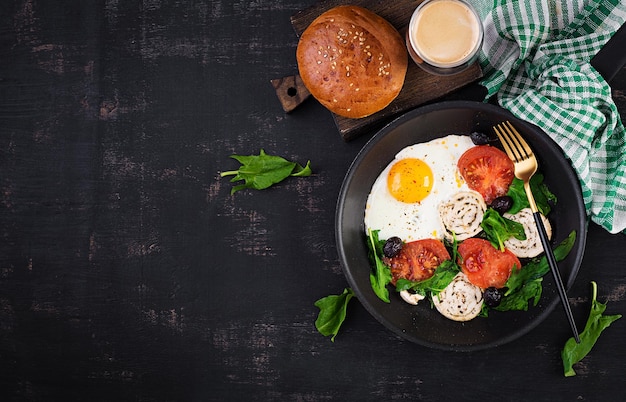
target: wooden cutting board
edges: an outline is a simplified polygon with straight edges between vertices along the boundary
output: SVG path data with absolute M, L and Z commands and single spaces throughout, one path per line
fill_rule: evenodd
M 417 106 L 442 97 L 482 77 L 482 71 L 477 63 L 461 73 L 451 76 L 438 76 L 427 73 L 421 69 L 410 59 L 404 86 L 397 98 L 386 108 L 368 117 L 357 119 L 352 119 L 332 114 L 342 138 L 347 141 L 365 133 L 398 115 Z M 404 37 L 405 31 L 414 10 L 423 0 L 412 1 L 408 0 L 353 0 L 349 1 L 341 0 L 320 0 L 310 7 L 298 12 L 291 17 L 291 23 L 299 37 L 302 33 L 315 18 L 332 7 L 347 4 L 357 5 L 368 9 L 389 21 L 400 33 Z

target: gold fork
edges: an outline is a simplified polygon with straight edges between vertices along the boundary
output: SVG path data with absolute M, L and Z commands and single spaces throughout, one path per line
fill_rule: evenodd
M 494 126 L 494 130 L 501 142 L 505 151 L 509 157 L 514 163 L 514 171 L 517 178 L 523 181 L 525 190 L 548 262 L 553 275 L 560 298 L 563 305 L 576 342 L 580 342 L 579 336 L 568 300 L 565 288 L 558 267 L 557 262 L 554 256 L 542 219 L 535 202 L 529 183 L 532 176 L 536 173 L 538 166 L 537 160 L 531 148 L 509 121 Z

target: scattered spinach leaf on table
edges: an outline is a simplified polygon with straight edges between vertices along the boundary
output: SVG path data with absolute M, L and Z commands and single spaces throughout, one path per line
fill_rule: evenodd
M 573 368 L 574 364 L 580 361 L 589 353 L 603 331 L 615 321 L 623 316 L 621 314 L 611 315 L 603 315 L 607 304 L 603 304 L 597 301 L 597 284 L 593 281 L 591 282 L 592 290 L 591 306 L 588 319 L 584 328 L 580 335 L 580 343 L 576 343 L 575 339 L 572 337 L 567 340 L 561 354 L 564 370 L 565 377 L 576 376 L 576 373 Z
M 305 166 L 289 161 L 281 157 L 266 154 L 261 148 L 259 155 L 250 155 L 246 156 L 238 155 L 231 155 L 232 158 L 240 162 L 241 166 L 238 170 L 226 171 L 220 174 L 221 177 L 232 176 L 231 182 L 244 181 L 244 183 L 234 186 L 231 191 L 231 195 L 240 190 L 248 188 L 260 190 L 267 188 L 291 176 L 302 177 L 311 175 L 312 173 L 309 160 Z
M 320 299 L 315 302 L 315 306 L 321 309 L 315 322 L 316 329 L 323 335 L 326 336 L 332 335 L 331 340 L 333 342 L 338 332 L 346 317 L 347 306 L 354 294 L 353 290 L 350 288 L 345 288 L 342 294 L 338 295 L 330 295 Z

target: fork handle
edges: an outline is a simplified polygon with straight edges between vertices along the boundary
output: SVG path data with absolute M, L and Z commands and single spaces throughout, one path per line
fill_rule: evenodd
M 565 311 L 576 342 L 580 343 L 579 335 L 576 326 L 563 282 L 560 273 L 555 256 L 549 242 L 545 227 L 543 223 L 541 213 L 536 210 L 533 215 L 548 263 L 553 275 L 560 298 Z

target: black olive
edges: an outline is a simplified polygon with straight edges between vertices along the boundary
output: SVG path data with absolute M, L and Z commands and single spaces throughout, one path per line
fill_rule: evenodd
M 486 145 L 490 143 L 491 142 L 495 141 L 495 138 L 484 132 L 474 132 L 470 133 L 470 138 L 475 145 Z
M 485 304 L 490 307 L 497 307 L 501 302 L 503 295 L 503 289 L 499 289 L 494 287 L 489 287 L 484 290 L 483 296 Z
M 387 239 L 383 247 L 383 253 L 386 257 L 391 258 L 395 257 L 399 253 L 402 248 L 403 244 L 402 240 L 398 237 L 394 236 Z
M 506 196 L 501 196 L 494 199 L 491 204 L 490 206 L 495 210 L 501 214 L 503 214 L 506 212 L 510 210 L 513 205 L 513 201 L 512 197 L 505 195 Z

